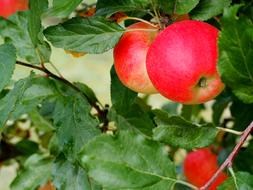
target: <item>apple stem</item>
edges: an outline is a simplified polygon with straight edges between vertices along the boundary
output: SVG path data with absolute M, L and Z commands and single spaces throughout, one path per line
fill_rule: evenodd
M 218 129 L 222 131 L 237 135 L 239 136 L 243 134 L 243 132 L 242 131 L 238 131 L 226 128 L 220 127 L 215 127 Z
M 242 136 L 241 136 L 239 141 L 236 145 L 233 150 L 227 158 L 219 168 L 216 172 L 207 183 L 203 186 L 198 189 L 200 190 L 207 190 L 210 186 L 222 172 L 226 167 L 232 167 L 232 163 L 235 157 L 238 153 L 240 149 L 243 145 L 247 138 L 250 134 L 253 129 L 253 120 L 248 127 L 243 131 Z
M 124 21 L 127 20 L 135 20 L 140 21 L 149 25 L 155 28 L 157 28 L 157 26 L 148 21 L 145 20 L 140 18 L 134 17 L 127 17 L 123 19 Z
M 155 32 L 158 30 L 156 29 L 144 29 L 138 28 L 140 29 L 128 29 L 124 32 L 133 32 L 138 31 L 151 32 Z

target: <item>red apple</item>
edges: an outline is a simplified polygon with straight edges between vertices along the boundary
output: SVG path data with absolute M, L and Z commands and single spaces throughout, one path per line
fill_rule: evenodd
M 9 16 L 13 14 L 18 11 L 23 11 L 28 9 L 28 0 L 0 0 L 0 16 L 7 18 Z
M 213 175 L 218 169 L 217 157 L 218 156 L 211 152 L 212 151 L 208 148 L 202 148 L 188 154 L 185 159 L 183 167 L 185 176 L 190 183 L 198 187 L 200 187 L 204 185 Z M 228 176 L 224 173 L 221 173 L 208 190 L 216 190 L 216 187 L 220 185 L 222 182 L 226 180 Z
M 150 80 L 147 73 L 146 68 L 146 58 L 147 52 L 151 44 L 158 33 L 158 29 L 146 23 L 138 22 L 128 27 L 127 30 L 137 30 L 135 31 L 130 31 L 125 33 L 115 47 L 113 52 L 114 58 L 114 64 L 116 72 L 121 82 L 126 86 L 134 91 L 142 93 L 151 94 L 157 92 Z
M 212 99 L 218 95 L 223 90 L 224 86 L 220 78 L 216 68 L 218 53 L 217 43 L 218 35 L 218 30 L 214 27 L 206 23 L 201 21 L 186 20 L 184 21 L 176 22 L 167 27 L 167 28 L 158 35 L 148 50 L 146 66 L 149 77 L 156 89 L 164 96 L 171 100 L 185 104 L 196 104 L 203 103 Z

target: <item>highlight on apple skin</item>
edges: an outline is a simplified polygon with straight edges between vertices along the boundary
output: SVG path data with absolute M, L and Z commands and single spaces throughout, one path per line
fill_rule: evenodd
M 6 18 L 10 16 L 18 11 L 23 11 L 28 10 L 28 0 L 0 0 L 0 16 L 4 17 Z
M 176 22 L 170 25 L 158 35 L 148 50 L 146 66 L 149 77 L 155 87 L 158 91 L 160 93 L 167 98 L 173 101 L 185 104 L 198 104 L 206 102 L 214 98 L 224 89 L 224 85 L 221 80 L 216 68 L 218 57 L 218 47 L 217 43 L 218 37 L 218 29 L 202 21 L 184 20 L 185 21 Z
M 136 92 L 142 93 L 149 94 L 157 93 L 157 91 L 151 82 L 148 76 L 146 69 L 146 55 L 149 48 L 151 44 L 157 35 L 158 33 L 158 29 L 146 23 L 142 22 L 138 22 L 126 28 L 130 31 L 124 33 L 124 34 L 116 46 L 115 46 L 113 54 L 114 58 L 114 64 L 116 72 L 121 82 L 127 87 Z
M 195 151 L 188 153 L 184 161 L 183 167 L 185 178 L 186 176 L 187 181 L 196 186 L 199 187 L 203 186 L 214 174 L 218 169 L 219 165 L 218 167 L 217 155 L 211 152 L 212 151 L 208 148 L 202 148 Z M 208 190 L 216 190 L 219 185 L 229 177 L 223 172 L 217 178 L 214 182 L 209 188 Z

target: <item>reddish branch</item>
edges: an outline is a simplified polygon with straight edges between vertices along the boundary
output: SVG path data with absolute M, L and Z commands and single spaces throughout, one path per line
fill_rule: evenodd
M 205 185 L 198 189 L 201 190 L 208 190 L 208 189 L 210 186 L 222 172 L 226 167 L 232 167 L 232 163 L 235 157 L 238 153 L 240 149 L 246 140 L 249 135 L 250 135 L 251 131 L 253 131 L 253 122 L 251 122 L 251 124 L 246 128 L 241 137 L 238 144 L 235 146 L 233 150 L 227 158 L 216 172 L 212 177 Z

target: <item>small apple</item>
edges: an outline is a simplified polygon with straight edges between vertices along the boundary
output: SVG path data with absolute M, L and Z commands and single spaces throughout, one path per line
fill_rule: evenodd
M 9 16 L 13 14 L 18 11 L 23 11 L 28 9 L 28 0 L 0 0 L 0 16 L 7 18 Z
M 158 33 L 158 29 L 146 23 L 142 22 L 138 22 L 126 28 L 130 31 L 124 33 L 124 34 L 114 49 L 113 56 L 114 54 L 114 64 L 116 72 L 121 82 L 126 86 L 132 90 L 137 92 L 149 94 L 156 93 L 157 91 L 152 84 L 148 76 L 146 69 L 146 55 L 149 48 L 154 39 Z
M 210 100 L 217 96 L 224 88 L 224 84 L 222 83 L 216 68 L 218 55 L 218 49 L 217 45 L 218 35 L 218 30 L 214 27 L 202 21 L 185 20 L 183 21 L 173 23 L 160 33 L 158 35 L 148 50 L 146 66 L 149 77 L 156 89 L 164 96 L 171 100 L 185 104 L 199 104 Z
M 198 187 L 200 187 L 204 185 L 214 174 L 218 169 L 217 155 L 211 152 L 212 151 L 208 148 L 203 148 L 189 153 L 186 157 L 183 164 L 184 174 L 187 180 L 194 185 Z M 216 187 L 220 185 L 222 182 L 226 180 L 228 176 L 225 173 L 221 173 L 210 187 L 208 190 L 216 190 Z

